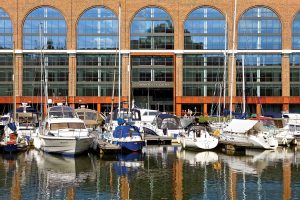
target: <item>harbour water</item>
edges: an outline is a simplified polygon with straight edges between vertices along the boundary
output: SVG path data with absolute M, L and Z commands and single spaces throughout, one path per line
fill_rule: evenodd
M 17 154 L 0 154 L 0 199 L 139 199 L 179 199 L 300 199 L 300 151 L 295 148 L 279 148 L 275 150 L 268 150 L 264 151 L 252 150 L 237 154 L 227 153 L 220 151 L 198 152 L 182 150 L 180 146 L 163 146 L 149 145 L 144 148 L 142 153 L 101 155 L 89 154 L 73 158 L 46 154 L 40 151 L 32 150 Z

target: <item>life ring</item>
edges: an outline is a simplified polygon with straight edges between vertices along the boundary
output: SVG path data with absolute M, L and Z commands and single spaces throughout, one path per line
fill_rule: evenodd
M 216 170 L 220 170 L 221 169 L 221 165 L 220 162 L 217 162 L 213 164 L 214 169 Z
M 213 133 L 214 136 L 219 137 L 220 135 L 220 130 L 218 129 L 216 129 Z

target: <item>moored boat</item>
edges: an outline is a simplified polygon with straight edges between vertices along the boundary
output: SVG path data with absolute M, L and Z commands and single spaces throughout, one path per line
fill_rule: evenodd
M 251 148 L 272 149 L 276 149 L 278 146 L 278 142 L 274 136 L 274 135 L 264 128 L 263 124 L 257 120 L 256 120 L 231 119 L 233 120 L 221 131 L 219 142 L 220 144 L 236 146 L 237 147 Z
M 215 148 L 218 144 L 218 138 L 212 135 L 208 132 L 208 126 L 202 125 L 198 123 L 195 123 L 188 128 L 185 134 L 181 134 L 178 138 L 179 141 L 183 148 L 189 148 L 201 150 L 207 150 Z
M 90 136 L 89 132 L 84 123 L 84 121 L 78 118 L 73 108 L 68 106 L 58 105 L 59 106 L 54 106 L 49 109 L 48 115 L 36 138 L 34 140 L 34 144 L 35 148 L 40 149 L 46 152 L 53 153 L 68 155 L 74 155 L 82 153 L 89 149 L 93 138 Z
M 138 127 L 125 123 L 125 120 L 121 119 L 118 119 L 119 122 L 117 128 L 116 126 L 114 130 L 104 132 L 103 135 L 104 140 L 110 143 L 120 146 L 122 150 L 129 151 L 141 151 L 144 144 L 141 134 Z

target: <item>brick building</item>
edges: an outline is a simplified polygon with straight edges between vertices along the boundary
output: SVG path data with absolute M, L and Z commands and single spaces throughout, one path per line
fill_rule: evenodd
M 245 94 L 246 112 L 251 113 L 282 112 L 280 111 L 300 112 L 300 1 L 294 0 L 277 1 L 267 0 L 239 0 L 235 1 L 213 0 L 190 1 L 182 0 L 119 0 L 63 0 L 1 0 L 0 6 L 0 109 L 4 112 L 10 109 L 15 97 L 18 105 L 25 102 L 37 107 L 44 101 L 45 81 L 44 74 L 47 74 L 48 96 L 55 102 L 65 101 L 74 106 L 85 104 L 103 112 L 109 110 L 113 98 L 116 105 L 134 99 L 136 105 L 175 113 L 180 115 L 184 109 L 206 114 L 216 114 L 219 110 L 230 109 L 230 103 L 235 111 L 242 111 L 243 94 Z

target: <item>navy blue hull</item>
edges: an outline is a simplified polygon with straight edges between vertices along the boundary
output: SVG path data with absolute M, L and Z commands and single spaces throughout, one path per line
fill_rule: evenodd
M 143 146 L 143 142 L 117 142 L 116 144 L 120 145 L 123 150 L 132 151 L 141 151 Z

